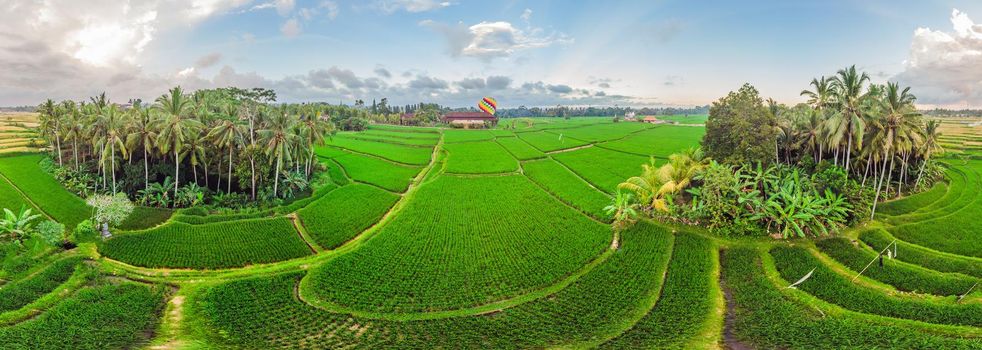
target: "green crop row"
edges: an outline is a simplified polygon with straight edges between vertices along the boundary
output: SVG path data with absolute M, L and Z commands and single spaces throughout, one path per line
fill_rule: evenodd
M 640 223 L 622 234 L 621 247 L 611 257 L 566 288 L 550 296 L 488 314 L 421 321 L 391 321 L 360 318 L 345 314 L 336 314 L 312 307 L 298 300 L 294 293 L 301 274 L 297 273 L 240 280 L 208 288 L 199 297 L 199 302 L 187 304 L 204 320 L 209 340 L 219 346 L 248 349 L 289 348 L 329 349 L 336 348 L 376 348 L 515 349 L 544 348 L 595 341 L 624 326 L 615 326 L 636 317 L 639 308 L 648 308 L 658 292 L 671 254 L 673 235 L 666 229 L 646 223 Z
M 877 209 L 877 215 L 885 215 L 890 216 L 911 213 L 916 211 L 940 200 L 948 192 L 948 186 L 942 182 L 938 182 L 930 189 L 905 198 L 880 204 Z
M 431 147 L 437 144 L 438 139 L 424 138 L 404 138 L 387 135 L 365 134 L 361 132 L 355 133 L 346 133 L 335 135 L 334 138 L 343 138 L 368 141 L 387 143 L 401 145 L 419 147 L 421 146 L 426 147 Z
M 420 128 L 415 128 L 403 130 L 390 130 L 384 129 L 370 128 L 361 132 L 358 134 L 380 136 L 404 139 L 414 139 L 433 140 L 435 145 L 435 142 L 440 139 L 440 134 L 437 132 L 419 132 Z
M 431 148 L 407 146 L 378 142 L 337 137 L 327 141 L 326 144 L 334 147 L 377 156 L 383 158 L 400 163 L 412 165 L 425 165 L 429 163 L 432 151 Z
M 178 214 L 173 216 L 173 221 L 185 223 L 193 225 L 199 225 L 224 222 L 267 217 L 271 215 L 272 211 L 254 211 L 252 212 L 247 212 L 227 214 L 214 214 L 205 216 Z
M 491 140 L 496 136 L 488 130 L 479 129 L 475 130 L 463 130 L 452 129 L 444 131 L 444 142 L 449 143 L 479 141 Z
M 587 145 L 587 141 L 582 140 L 567 136 L 558 130 L 553 133 L 544 131 L 534 132 L 518 133 L 517 136 L 534 147 L 543 152 L 549 152 L 577 147 Z
M 517 159 L 522 160 L 536 159 L 545 157 L 545 153 L 542 152 L 516 137 L 499 137 L 495 141 L 503 147 Z
M 696 147 L 705 133 L 705 128 L 701 127 L 679 126 L 660 126 L 635 133 L 622 139 L 598 144 L 599 147 L 646 156 L 653 155 L 665 157 L 689 147 Z
M 146 337 L 151 334 L 158 321 L 159 315 L 165 304 L 162 291 L 152 289 L 146 286 L 132 283 L 84 288 L 72 296 L 35 318 L 7 327 L 0 327 L 0 347 L 7 349 L 121 349 L 136 348 L 147 341 Z
M 964 257 L 940 254 L 920 246 L 901 241 L 897 241 L 898 251 L 897 259 L 938 271 L 963 274 L 979 278 L 982 278 L 982 260 Z M 889 233 L 881 229 L 871 229 L 860 233 L 859 238 L 865 243 L 877 251 L 881 251 L 888 245 L 894 242 L 894 238 L 889 235 Z
M 518 161 L 513 157 L 501 146 L 494 142 L 469 142 L 465 143 L 445 144 L 443 147 L 448 153 L 446 172 L 451 173 L 474 174 L 496 173 L 515 172 L 518 168 Z
M 534 182 L 538 184 L 565 202 L 600 220 L 607 220 L 609 215 L 604 211 L 605 207 L 611 203 L 611 198 L 604 193 L 595 189 L 579 177 L 551 159 L 533 161 L 523 164 L 524 173 Z
M 156 226 L 165 222 L 173 216 L 173 211 L 166 208 L 160 208 L 136 206 L 131 214 L 120 224 L 119 228 L 125 230 L 135 230 L 144 229 Z
M 374 237 L 356 250 L 331 260 L 312 271 L 310 279 L 315 296 L 321 300 L 360 310 L 378 312 L 412 312 L 430 310 L 447 310 L 484 304 L 516 296 L 557 282 L 599 255 L 609 244 L 610 232 L 608 227 L 590 220 L 580 213 L 561 204 L 521 175 L 476 178 L 441 177 L 419 189 L 406 207 Z
M 25 278 L 4 284 L 0 289 L 0 313 L 16 310 L 30 303 L 44 295 L 53 291 L 60 285 L 69 279 L 76 269 L 82 259 L 81 257 L 71 257 L 55 261 L 42 270 Z
M 440 130 L 436 128 L 417 127 L 407 126 L 403 126 L 380 124 L 371 124 L 368 130 L 375 131 L 390 131 L 404 133 L 411 133 L 434 134 L 439 134 Z
M 180 222 L 173 222 L 151 229 L 120 234 L 100 244 L 99 250 L 105 256 L 137 266 L 156 268 L 182 268 L 211 269 L 241 267 L 251 264 L 268 263 L 296 258 L 311 254 L 311 250 L 300 237 L 289 219 L 281 217 L 232 221 L 198 225 L 192 225 Z
M 862 287 L 850 281 L 850 279 L 833 271 L 803 247 L 776 247 L 769 252 L 774 258 L 777 269 L 786 281 L 796 281 L 814 268 L 814 274 L 797 287 L 825 301 L 853 311 L 940 324 L 978 326 L 982 325 L 982 304 L 960 304 L 936 302 L 928 300 L 887 295 L 880 291 Z
M 938 200 L 925 206 L 911 213 L 883 219 L 883 221 L 893 225 L 900 225 L 914 223 L 944 216 L 959 210 L 971 204 L 974 199 L 979 195 L 975 189 L 982 185 L 982 179 L 966 167 L 956 166 L 949 168 L 946 172 L 947 177 L 950 181 L 948 191 Z
M 63 188 L 54 177 L 41 169 L 38 162 L 42 159 L 43 155 L 24 155 L 20 156 L 0 157 L 0 172 L 12 182 L 47 214 L 70 229 L 90 216 L 91 210 L 82 199 Z
M 902 291 L 916 292 L 940 295 L 957 295 L 967 292 L 979 279 L 959 274 L 942 273 L 886 257 L 884 257 L 882 267 L 875 260 L 879 253 L 858 247 L 845 238 L 832 238 L 817 242 L 816 245 L 826 254 L 848 267 L 854 271 L 860 271 L 870 263 L 875 264 L 865 270 L 864 275 L 875 280 L 891 285 Z M 902 253 L 897 248 L 897 254 Z
M 384 160 L 358 154 L 351 153 L 338 156 L 332 159 L 341 165 L 348 176 L 354 180 L 369 183 L 396 192 L 404 192 L 413 178 L 418 174 L 421 169 L 420 167 L 398 165 Z
M 575 173 L 598 188 L 608 193 L 615 193 L 617 185 L 631 177 L 641 175 L 641 165 L 649 162 L 649 158 L 631 154 L 595 147 L 590 147 L 569 152 L 554 154 L 553 158 L 563 164 Z
M 6 208 L 16 213 L 23 207 L 30 209 L 35 213 L 40 213 L 37 208 L 36 208 L 25 199 L 7 180 L 0 178 L 0 215 L 2 215 L 2 209 Z M 0 158 L 0 162 L 4 162 L 2 158 Z
M 317 244 L 326 249 L 332 249 L 341 245 L 380 220 L 383 215 L 393 206 L 400 197 L 396 195 L 368 185 L 360 184 L 352 184 L 333 191 L 297 212 L 298 216 L 309 234 Z
M 760 253 L 752 248 L 735 248 L 725 251 L 722 259 L 724 286 L 729 296 L 728 306 L 732 319 L 732 324 L 727 324 L 734 339 L 748 344 L 743 344 L 752 348 L 782 349 L 982 349 L 982 341 L 976 339 L 948 337 L 915 331 L 904 325 L 887 325 L 872 322 L 861 315 L 839 314 L 825 317 L 785 296 L 768 278 L 763 268 Z
M 608 124 L 592 125 L 568 129 L 558 130 L 551 131 L 556 134 L 562 134 L 577 139 L 592 142 L 596 142 L 612 140 L 622 138 L 633 133 L 646 129 L 651 128 L 652 124 L 640 123 L 610 123 Z
M 693 234 L 684 233 L 676 235 L 675 246 L 660 298 L 654 308 L 627 332 L 605 344 L 603 348 L 618 349 L 663 349 L 670 348 L 683 349 L 691 347 L 688 343 L 698 337 L 716 312 L 716 299 L 720 294 L 718 287 L 718 277 L 715 272 L 718 264 L 718 253 L 716 247 L 710 240 Z

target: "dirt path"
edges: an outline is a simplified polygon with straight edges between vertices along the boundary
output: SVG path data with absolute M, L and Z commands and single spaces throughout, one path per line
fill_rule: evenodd
M 724 320 L 723 341 L 723 345 L 724 349 L 737 350 L 752 350 L 754 347 L 744 342 L 737 337 L 734 331 L 736 316 L 733 307 L 732 294 L 731 290 L 727 287 L 725 280 L 723 264 L 725 251 L 720 249 L 720 264 L 721 268 L 719 285 L 723 292 L 726 305 L 726 312 Z

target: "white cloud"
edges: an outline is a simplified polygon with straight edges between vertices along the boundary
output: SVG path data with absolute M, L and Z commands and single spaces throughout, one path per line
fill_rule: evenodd
M 375 4 L 378 8 L 387 13 L 392 13 L 397 11 L 418 12 L 423 12 L 430 11 L 450 6 L 453 4 L 449 1 L 427 0 L 378 0 Z
M 275 6 L 277 13 L 281 16 L 285 16 L 289 14 L 293 9 L 295 5 L 295 0 L 275 0 Z
M 294 37 L 300 34 L 302 30 L 301 29 L 299 21 L 295 18 L 291 18 L 284 22 L 284 24 L 279 28 L 282 34 L 287 37 Z
M 338 15 L 340 11 L 338 4 L 334 1 L 328 0 L 324 0 L 326 1 L 321 2 L 320 7 L 326 9 L 327 13 L 328 20 L 334 20 Z
M 934 30 L 922 27 L 915 30 L 908 57 L 904 64 L 904 70 L 892 79 L 912 87 L 912 91 L 918 98 L 918 102 L 930 105 L 972 107 L 982 107 L 982 40 L 982 25 L 975 24 L 966 13 L 953 9 L 950 19 L 952 24 L 952 31 Z
M 201 57 L 195 62 L 195 68 L 207 68 L 213 66 L 219 62 L 222 58 L 222 54 L 219 52 L 215 52 Z
M 483 22 L 469 26 L 458 23 L 457 25 L 447 25 L 429 20 L 423 20 L 419 25 L 430 28 L 444 35 L 449 47 L 449 51 L 452 56 L 461 56 L 474 57 L 487 60 L 497 57 L 506 57 L 520 50 L 548 47 L 554 44 L 567 44 L 574 41 L 561 33 L 544 36 L 540 35 L 541 29 L 533 29 L 526 31 L 517 28 L 508 22 Z
M 531 9 L 527 8 L 526 8 L 520 17 L 523 21 L 528 22 L 530 21 L 533 12 Z

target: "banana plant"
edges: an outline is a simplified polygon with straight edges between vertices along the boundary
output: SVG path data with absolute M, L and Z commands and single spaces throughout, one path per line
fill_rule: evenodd
M 0 239 L 6 239 L 14 242 L 20 245 L 23 241 L 30 233 L 34 226 L 33 221 L 41 217 L 39 214 L 32 214 L 32 210 L 22 206 L 19 213 L 15 213 L 9 209 L 4 208 L 4 217 L 0 222 Z

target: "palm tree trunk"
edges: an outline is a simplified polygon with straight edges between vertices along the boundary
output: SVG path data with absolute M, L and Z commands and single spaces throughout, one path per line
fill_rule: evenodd
M 197 168 L 197 166 L 192 163 L 192 167 L 193 173 L 194 182 L 197 186 L 198 183 Z
M 207 189 L 209 186 L 209 169 L 208 167 L 209 163 L 206 159 L 206 161 L 204 161 L 204 175 L 206 187 Z
M 872 156 L 871 154 L 868 158 L 868 159 L 862 182 L 861 187 L 865 187 L 865 183 L 871 166 Z
M 174 153 L 175 157 L 174 161 L 175 163 L 175 176 L 174 195 L 175 200 L 176 198 L 179 185 L 179 156 L 177 151 L 177 147 L 175 144 L 175 149 Z
M 880 178 L 876 188 L 874 199 L 872 206 L 870 219 L 872 220 L 874 218 L 881 187 L 885 176 L 884 172 L 886 171 L 886 159 L 883 159 L 882 170 L 881 168 Z M 884 155 L 886 157 L 886 150 Z
M 915 189 L 918 186 L 923 174 L 924 169 L 927 162 L 930 156 L 930 152 L 929 152 L 927 153 L 926 153 L 921 165 L 919 168 L 918 175 L 914 185 Z
M 230 193 L 231 184 L 232 180 L 232 166 L 233 148 L 231 143 L 230 142 L 229 149 L 229 157 L 228 164 L 229 162 L 228 171 L 228 177 L 227 194 Z
M 255 166 L 254 155 L 250 155 L 250 159 L 251 181 L 251 196 L 252 200 L 255 200 L 256 196 L 256 183 Z
M 149 180 L 148 163 L 148 153 L 145 146 L 144 146 L 143 151 L 144 157 L 145 177 L 145 190 L 148 189 Z
M 59 167 L 63 167 L 62 154 L 62 152 L 60 144 L 60 136 L 56 130 L 55 134 L 56 138 L 56 144 L 58 151 L 58 155 Z
M 846 152 L 846 157 L 844 165 L 844 167 L 847 171 L 847 173 L 849 173 L 850 167 L 852 140 L 852 139 L 851 135 L 850 135 Z
M 895 154 L 890 156 L 890 168 L 887 174 L 886 190 L 884 194 L 884 196 L 888 195 L 889 193 L 889 187 L 892 181 L 892 175 L 895 169 L 894 165 L 894 159 L 896 155 Z
M 278 197 L 278 182 L 279 174 L 282 164 L 282 155 L 281 155 L 277 157 L 277 163 L 276 170 L 274 174 L 274 197 Z
M 77 171 L 81 168 L 79 166 L 78 153 L 77 140 L 73 140 L 73 149 L 74 159 L 76 171 Z
M 111 145 L 111 155 L 110 153 L 112 172 L 112 176 L 113 194 L 116 194 L 117 190 L 116 182 L 115 163 L 115 145 L 114 141 Z

